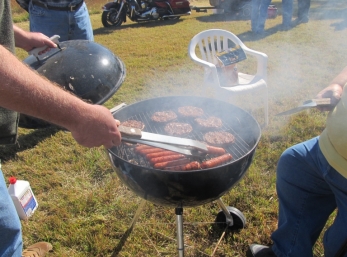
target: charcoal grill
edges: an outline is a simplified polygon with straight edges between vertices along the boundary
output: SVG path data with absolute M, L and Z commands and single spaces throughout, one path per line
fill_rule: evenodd
M 142 121 L 145 125 L 144 131 L 161 134 L 165 134 L 164 126 L 152 121 L 150 117 L 157 111 L 172 110 L 177 112 L 178 107 L 185 106 L 195 106 L 203 109 L 205 118 L 215 116 L 222 119 L 223 125 L 220 130 L 232 133 L 235 137 L 235 142 L 224 149 L 234 157 L 231 161 L 219 166 L 207 169 L 188 171 L 166 171 L 152 168 L 146 159 L 134 152 L 134 146 L 127 144 L 123 144 L 108 150 L 108 157 L 114 170 L 123 183 L 136 194 L 143 199 L 157 204 L 175 208 L 177 227 L 177 240 L 179 256 L 184 256 L 183 228 L 183 221 L 182 216 L 184 207 L 193 207 L 215 201 L 222 210 L 217 216 L 216 220 L 225 222 L 230 229 L 240 229 L 245 226 L 246 220 L 242 212 L 233 207 L 225 206 L 220 197 L 228 192 L 233 186 L 239 182 L 246 173 L 253 159 L 261 134 L 260 126 L 254 118 L 246 111 L 229 103 L 210 98 L 191 96 L 170 96 L 150 99 L 132 104 L 112 112 L 114 117 L 122 122 L 131 119 Z M 178 115 L 177 122 L 188 122 L 194 127 L 193 132 L 183 137 L 202 141 L 205 132 L 196 128 L 193 120 L 182 118 Z M 213 156 L 207 155 L 203 157 L 195 157 L 202 161 L 207 160 Z M 145 205 L 140 204 L 140 209 Z

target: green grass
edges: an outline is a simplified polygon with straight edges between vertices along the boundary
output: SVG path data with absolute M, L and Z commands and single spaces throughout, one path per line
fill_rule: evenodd
M 262 38 L 255 38 L 250 32 L 250 20 L 233 20 L 226 16 L 192 12 L 191 16 L 183 17 L 176 22 L 154 22 L 138 24 L 128 21 L 119 28 L 105 29 L 101 23 L 101 6 L 107 2 L 87 1 L 91 16 L 96 41 L 109 49 L 122 59 L 127 69 L 125 82 L 115 95 L 104 104 L 109 108 L 124 102 L 130 104 L 148 98 L 170 95 L 192 95 L 209 96 L 214 90 L 202 87 L 203 70 L 192 62 L 187 55 L 188 41 L 200 31 L 212 28 L 227 29 L 238 35 L 248 47 L 265 53 L 269 56 L 268 69 L 269 111 L 270 124 L 263 132 L 252 164 L 243 180 L 222 197 L 224 203 L 239 209 L 247 218 L 246 228 L 238 232 L 227 232 L 215 250 L 223 230 L 217 229 L 213 222 L 219 210 L 217 204 L 211 203 L 197 207 L 184 209 L 184 240 L 187 245 L 185 256 L 219 256 L 244 256 L 248 245 L 254 242 L 266 244 L 271 243 L 270 235 L 277 227 L 277 198 L 275 190 L 275 169 L 279 156 L 287 147 L 320 134 L 324 127 L 326 114 L 314 110 L 287 117 L 275 117 L 277 113 L 296 106 L 305 100 L 314 97 L 318 91 L 328 85 L 331 79 L 346 65 L 347 15 L 343 1 L 312 1 L 311 22 L 296 27 L 289 31 L 279 31 L 281 16 L 267 21 L 266 28 L 269 34 Z M 131 233 L 126 232 L 140 202 L 140 198 L 125 187 L 114 173 L 103 148 L 87 149 L 77 145 L 70 134 L 52 129 L 33 130 L 21 129 L 17 146 L 0 147 L 3 171 L 6 178 L 12 175 L 30 182 L 39 203 L 38 211 L 26 222 L 22 222 L 25 247 L 40 240 L 52 242 L 54 250 L 49 256 L 79 257 L 92 256 L 110 256 L 115 253 L 122 257 L 139 256 L 177 256 L 176 243 L 176 230 L 174 209 L 147 203 Z M 250 111 L 262 123 L 262 111 L 255 95 L 246 96 L 233 102 Z M 240 64 L 239 70 L 252 70 L 252 59 Z M 323 256 L 322 244 L 320 239 L 315 247 L 315 256 Z M 16 54 L 23 60 L 28 55 L 19 49 Z M 208 1 L 193 1 L 192 5 L 208 5 Z M 27 29 L 28 23 L 24 22 L 17 25 Z M 280 14 L 281 1 L 273 1 L 279 9 Z M 26 15 L 18 9 L 14 16 Z

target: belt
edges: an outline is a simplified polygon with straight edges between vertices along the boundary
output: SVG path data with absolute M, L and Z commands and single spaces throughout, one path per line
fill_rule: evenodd
M 32 1 L 32 5 L 33 4 L 37 6 L 51 10 L 64 11 L 75 11 L 79 9 L 82 5 L 84 1 L 82 0 L 81 2 L 76 5 L 75 5 L 64 7 L 50 6 L 37 1 Z

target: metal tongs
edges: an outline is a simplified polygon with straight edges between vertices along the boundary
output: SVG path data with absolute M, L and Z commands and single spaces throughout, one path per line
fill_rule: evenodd
M 208 150 L 206 144 L 195 140 L 184 138 L 169 136 L 141 131 L 140 129 L 120 126 L 118 128 L 122 136 L 122 141 L 132 143 L 136 143 L 143 144 L 164 149 L 169 150 L 187 155 L 197 156 L 201 156 L 206 154 Z

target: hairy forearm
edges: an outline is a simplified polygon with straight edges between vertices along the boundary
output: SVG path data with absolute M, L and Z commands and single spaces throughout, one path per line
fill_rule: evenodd
M 66 128 L 72 128 L 81 116 L 84 110 L 88 108 L 88 104 L 80 100 L 75 100 L 78 98 L 65 91 L 60 87 L 53 84 L 33 71 L 2 46 L 0 46 L 0 106 L 22 113 L 39 118 Z

